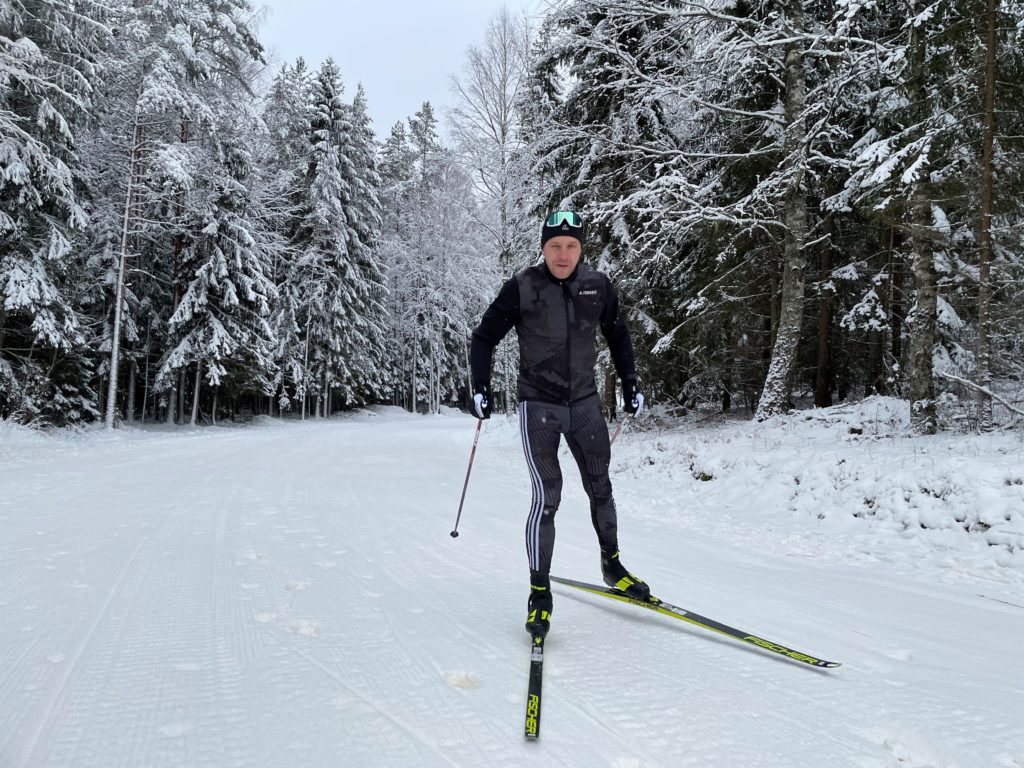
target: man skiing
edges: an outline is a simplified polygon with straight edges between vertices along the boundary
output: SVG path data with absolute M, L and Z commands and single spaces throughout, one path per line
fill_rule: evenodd
M 601 552 L 601 567 L 605 583 L 637 599 L 646 600 L 651 593 L 647 584 L 626 570 L 619 559 L 616 513 L 609 476 L 610 443 L 595 380 L 596 332 L 599 326 L 606 339 L 622 386 L 626 412 L 635 415 L 643 409 L 644 398 L 637 388 L 634 354 L 628 329 L 620 313 L 616 294 L 608 277 L 580 261 L 586 232 L 579 214 L 560 210 L 547 217 L 540 232 L 543 263 L 521 271 L 506 282 L 473 333 L 470 353 L 473 387 L 473 409 L 478 419 L 489 419 L 491 412 L 490 374 L 494 348 L 514 325 L 517 331 L 520 354 L 518 382 L 519 416 L 524 451 L 532 485 L 532 503 L 526 526 L 526 541 L 531 583 L 526 629 L 533 635 L 547 635 L 553 606 L 549 577 L 555 534 L 554 517 L 559 505 L 562 479 L 557 453 L 563 435 L 579 468 Z

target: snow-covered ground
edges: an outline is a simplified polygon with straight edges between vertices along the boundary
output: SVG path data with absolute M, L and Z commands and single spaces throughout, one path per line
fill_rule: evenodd
M 527 587 L 523 532 L 530 493 L 515 421 L 496 417 L 484 426 L 458 538 L 450 538 L 475 422 L 462 414 L 423 418 L 384 408 L 325 422 L 263 422 L 247 428 L 99 431 L 54 438 L 0 423 L 0 766 L 159 766 L 519 766 L 524 765 L 638 767 L 1024 768 L 1024 453 L 1019 435 L 906 437 L 903 404 L 878 398 L 861 404 L 800 413 L 765 424 L 695 419 L 669 426 L 652 419 L 627 427 L 612 451 L 623 560 L 670 602 L 844 665 L 822 672 L 639 609 L 556 586 L 553 629 L 547 644 L 541 740 L 529 745 L 521 738 L 530 643 L 522 627 Z M 597 550 L 576 469 L 567 454 L 554 571 L 570 578 L 599 581 Z

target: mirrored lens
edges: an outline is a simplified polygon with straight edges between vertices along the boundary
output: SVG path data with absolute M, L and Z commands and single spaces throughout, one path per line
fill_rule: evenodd
M 574 212 L 564 211 L 557 211 L 548 216 L 546 223 L 548 227 L 555 227 L 566 221 L 571 227 L 580 227 L 582 224 L 580 216 Z

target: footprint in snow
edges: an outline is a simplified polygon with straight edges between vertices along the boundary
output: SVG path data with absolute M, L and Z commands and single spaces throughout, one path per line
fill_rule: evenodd
M 894 660 L 905 662 L 910 660 L 912 656 L 911 651 L 904 649 L 894 649 L 896 650 L 883 651 L 884 655 Z
M 177 738 L 186 734 L 192 730 L 192 724 L 187 722 L 179 722 L 177 723 L 171 723 L 160 727 L 159 732 L 163 735 L 170 738 Z
M 308 621 L 294 621 L 288 627 L 289 631 L 302 636 L 313 637 L 318 637 L 320 633 L 320 628 L 318 624 Z
M 452 688 L 466 690 L 475 689 L 479 687 L 480 681 L 477 676 L 469 672 L 453 671 L 444 672 L 444 679 L 448 686 Z

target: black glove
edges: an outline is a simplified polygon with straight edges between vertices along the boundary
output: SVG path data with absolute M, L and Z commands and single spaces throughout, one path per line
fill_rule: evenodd
M 643 394 L 638 390 L 636 379 L 624 379 L 622 382 L 622 387 L 624 403 L 624 410 L 631 415 L 636 416 L 642 412 L 645 400 Z
M 492 411 L 491 402 L 491 393 L 489 383 L 477 383 L 474 387 L 474 391 L 471 408 L 474 415 L 480 419 L 489 419 Z

